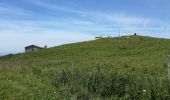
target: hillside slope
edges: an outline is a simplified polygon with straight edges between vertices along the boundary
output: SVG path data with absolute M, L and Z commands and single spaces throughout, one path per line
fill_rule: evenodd
M 78 43 L 64 45 L 42 50 L 38 52 L 29 53 L 5 56 L 0 58 L 0 89 L 3 91 L 0 91 L 0 99 L 22 99 L 27 98 L 34 99 L 38 98 L 45 99 L 100 99 L 105 98 L 120 99 L 150 99 L 155 98 L 166 99 L 170 97 L 169 85 L 167 83 L 167 57 L 170 53 L 170 39 L 162 39 L 149 37 L 139 36 L 128 36 L 130 37 L 112 38 L 106 38 L 97 40 Z M 142 93 L 146 91 L 146 93 Z

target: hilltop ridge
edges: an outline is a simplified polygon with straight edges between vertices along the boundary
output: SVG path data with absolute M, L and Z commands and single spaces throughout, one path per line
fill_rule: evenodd
M 167 57 L 170 53 L 170 39 L 155 38 L 144 36 L 122 36 L 124 37 L 104 38 L 90 41 L 68 44 L 54 47 L 38 51 L 39 52 L 32 52 L 13 55 L 8 55 L 0 58 L 0 89 L 2 90 L 0 93 L 0 100 L 4 93 L 6 98 L 16 97 L 17 99 L 18 94 L 20 98 L 31 97 L 37 100 L 36 96 L 42 99 L 48 98 L 63 99 L 77 98 L 95 99 L 99 98 L 104 99 L 108 98 L 117 99 L 133 99 L 131 98 L 139 99 L 138 97 L 150 99 L 151 97 L 151 93 L 154 92 L 153 97 L 162 98 L 166 98 L 166 95 L 170 95 L 170 94 L 167 90 L 169 86 L 167 80 Z M 146 97 L 143 96 L 143 90 L 146 90 Z M 158 94 L 165 90 L 166 94 Z M 82 90 L 78 92 L 78 90 Z M 152 90 L 157 89 L 159 90 Z

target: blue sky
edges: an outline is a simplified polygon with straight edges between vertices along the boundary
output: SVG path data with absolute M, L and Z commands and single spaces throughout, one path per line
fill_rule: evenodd
M 123 36 L 135 32 L 141 35 L 146 35 L 150 36 L 159 37 L 170 38 L 170 24 L 170 15 L 169 11 L 170 7 L 170 0 L 0 0 L 0 55 L 11 53 L 16 53 L 24 51 L 24 47 L 28 45 L 33 44 L 41 46 L 46 45 L 50 46 L 50 47 L 67 43 L 91 40 L 96 36 L 102 35 L 106 36 L 110 35 L 114 36 L 118 36 L 119 30 Z

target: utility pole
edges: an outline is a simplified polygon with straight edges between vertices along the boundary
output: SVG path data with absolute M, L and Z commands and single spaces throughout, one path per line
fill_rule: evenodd
M 119 30 L 119 35 L 118 46 L 118 50 L 117 54 L 118 52 L 117 58 L 118 56 L 118 66 L 120 66 L 120 64 L 121 58 L 119 54 L 120 52 L 121 43 L 119 42 L 121 42 L 120 29 Z
M 119 46 L 120 44 L 120 28 L 119 30 Z

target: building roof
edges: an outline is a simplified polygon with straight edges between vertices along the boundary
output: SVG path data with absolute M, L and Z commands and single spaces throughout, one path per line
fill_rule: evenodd
M 35 48 L 42 49 L 44 48 L 34 45 L 30 45 L 30 46 L 25 47 L 25 49 Z

